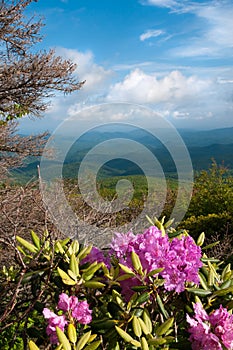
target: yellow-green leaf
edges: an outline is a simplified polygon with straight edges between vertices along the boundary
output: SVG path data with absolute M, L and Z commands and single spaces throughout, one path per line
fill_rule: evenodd
M 69 277 L 70 277 L 77 282 L 77 277 L 75 273 L 69 269 L 68 268 L 68 272 L 67 270 Z
M 149 313 L 147 309 L 144 309 L 143 312 L 143 320 L 146 326 L 149 331 L 149 333 L 152 333 L 152 324 Z
M 119 327 L 117 326 L 115 326 L 115 328 L 118 333 L 126 342 L 130 343 L 135 346 L 140 348 L 141 347 L 141 343 L 138 341 L 134 339 L 126 332 Z
M 153 345 L 158 346 L 166 343 L 166 339 L 162 338 L 153 338 L 148 340 L 149 345 Z
M 85 281 L 84 286 L 88 288 L 91 288 L 96 289 L 105 287 L 105 284 L 97 281 Z
M 80 261 L 86 257 L 91 251 L 92 250 L 92 246 L 87 246 L 89 247 L 84 247 L 79 253 L 77 256 L 79 260 Z
M 36 233 L 32 230 L 31 231 L 31 237 L 33 242 L 35 246 L 39 249 L 41 248 L 40 239 Z
M 141 346 L 142 350 L 149 350 L 149 347 L 147 341 L 145 337 L 142 337 L 141 340 Z
M 28 344 L 29 348 L 29 350 L 40 350 L 32 340 L 30 340 Z
M 209 290 L 205 276 L 199 271 L 199 278 L 201 286 L 206 290 Z
M 172 327 L 174 320 L 173 316 L 172 318 L 170 318 L 164 322 L 161 326 L 158 327 L 156 331 L 156 335 L 160 336 L 164 334 L 166 334 L 167 331 Z
M 99 341 L 96 341 L 90 344 L 86 347 L 85 348 L 84 350 L 96 350 L 99 346 L 101 343 L 100 339 Z
M 126 332 L 119 327 L 117 326 L 115 326 L 115 328 L 119 335 L 127 342 L 131 343 L 134 339 Z
M 17 241 L 22 245 L 28 250 L 33 253 L 35 253 L 39 250 L 38 249 L 37 247 L 26 240 L 20 237 L 21 236 L 16 236 Z
M 55 244 L 55 250 L 58 250 L 61 254 L 65 254 L 65 250 L 64 249 L 59 241 L 58 240 Z
M 142 330 L 145 335 L 149 334 L 150 332 L 148 328 L 147 327 L 147 326 L 144 321 L 140 318 L 138 318 L 138 320 L 140 324 Z
M 64 350 L 71 350 L 71 346 L 69 341 L 63 331 L 58 327 L 56 327 L 56 331 L 59 342 L 62 344 Z
M 70 248 L 71 246 L 72 252 L 73 254 L 77 254 L 79 250 L 79 242 L 76 240 L 74 240 L 71 245 Z
M 124 272 L 132 276 L 136 275 L 135 274 L 130 268 L 120 263 L 119 264 L 119 265 Z
M 151 271 L 146 275 L 148 276 L 153 276 L 163 271 L 164 270 L 163 266 L 162 268 L 155 269 Z
M 77 334 L 76 329 L 74 325 L 70 323 L 68 326 L 67 331 L 68 337 L 71 343 L 75 344 L 77 340 Z
M 211 297 L 212 298 L 214 298 L 216 296 L 223 296 L 228 294 L 229 293 L 233 293 L 233 286 L 229 286 L 231 287 L 215 291 Z
M 197 245 L 201 247 L 203 245 L 205 238 L 205 234 L 203 231 L 199 236 L 197 240 Z
M 76 350 L 82 350 L 88 342 L 90 338 L 91 335 L 91 331 L 88 332 L 84 334 L 83 335 L 78 342 L 76 348 Z
M 72 253 L 70 259 L 70 266 L 69 266 L 71 271 L 77 276 L 75 277 L 79 276 L 79 263 L 74 253 Z
M 142 265 L 139 257 L 133 250 L 131 253 L 131 258 L 133 266 L 138 273 L 141 274 L 142 274 Z
M 134 333 L 137 337 L 141 337 L 142 333 L 142 331 L 138 318 L 135 316 L 133 316 L 132 323 L 132 325 Z
M 91 264 L 88 268 L 83 271 L 82 278 L 86 281 L 91 280 L 89 279 L 93 278 L 93 276 L 95 273 L 96 272 L 99 270 L 102 265 L 102 263 L 93 262 L 95 263 Z
M 120 276 L 115 280 L 117 281 L 123 281 L 132 277 L 132 274 L 125 273 L 127 274 L 124 274 Z
M 67 285 L 75 285 L 76 283 L 77 282 L 70 278 L 70 276 L 68 274 L 58 267 L 57 270 L 59 274 L 62 279 L 63 283 Z

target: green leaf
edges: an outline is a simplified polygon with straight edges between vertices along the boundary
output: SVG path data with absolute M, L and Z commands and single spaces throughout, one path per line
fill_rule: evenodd
M 67 338 L 63 331 L 58 327 L 56 327 L 56 331 L 59 342 L 62 344 L 64 350 L 71 350 L 71 346 L 68 339 Z
M 216 296 L 223 296 L 233 292 L 233 286 L 230 286 L 230 287 L 223 289 L 215 291 L 211 297 L 211 299 L 215 297 Z
M 58 267 L 57 270 L 59 274 L 62 279 L 63 283 L 67 285 L 75 285 L 76 283 L 77 282 L 70 278 L 70 276 L 68 274 Z
M 211 290 L 207 289 L 209 290 L 205 290 L 197 288 L 186 288 L 187 291 L 199 296 L 206 296 L 211 294 L 212 293 Z
M 205 276 L 199 271 L 199 277 L 201 286 L 206 290 L 209 290 Z
M 31 237 L 33 242 L 35 246 L 39 249 L 41 248 L 40 239 L 36 233 L 32 230 L 31 231 Z
M 215 242 L 214 242 L 202 248 L 202 250 L 205 250 L 210 249 L 219 244 L 220 242 L 221 241 L 217 241 Z
M 230 272 L 230 276 L 231 274 L 231 264 L 229 263 L 230 264 L 226 265 L 222 272 L 221 277 L 221 278 L 224 282 L 228 277 Z
M 72 253 L 70 259 L 70 266 L 69 266 L 71 271 L 75 274 L 76 277 L 79 276 L 79 266 L 78 261 L 74 253 Z
M 84 334 L 83 335 L 78 342 L 76 348 L 76 350 L 82 350 L 88 342 L 90 338 L 91 335 L 91 331 L 88 332 Z
M 84 247 L 79 253 L 77 256 L 79 260 L 80 261 L 86 257 L 91 251 L 92 250 L 92 246 L 87 246 L 89 247 Z
M 148 273 L 147 276 L 150 277 L 148 276 L 152 276 L 156 275 L 164 270 L 164 268 L 160 268 L 153 270 Z
M 85 287 L 90 288 L 96 289 L 105 287 L 105 284 L 97 281 L 85 281 L 84 284 Z
M 149 350 L 149 346 L 147 341 L 145 337 L 142 337 L 141 340 L 141 346 L 142 350 Z
M 18 236 L 16 236 L 17 241 L 22 245 L 28 250 L 33 253 L 34 253 L 38 252 L 38 248 L 37 247 L 26 240 Z
M 56 241 L 55 246 L 55 250 L 57 251 L 58 250 L 62 255 L 66 253 L 65 252 L 64 248 L 63 248 L 61 243 L 59 242 L 61 241 Z
M 127 274 L 124 274 L 120 276 L 115 280 L 117 281 L 123 281 L 132 277 L 132 274 L 125 273 Z M 141 287 L 146 288 L 143 286 L 138 286 Z
M 106 318 L 105 319 L 94 321 L 93 320 L 91 324 L 93 328 L 93 329 L 99 332 L 99 331 L 103 330 L 106 334 L 106 330 L 108 330 L 114 327 L 116 323 L 116 321 L 112 319 Z
M 134 333 L 137 337 L 141 337 L 142 333 L 142 331 L 139 320 L 138 319 L 136 316 L 133 316 L 132 323 L 132 325 Z
M 88 268 L 83 271 L 82 278 L 86 281 L 87 281 L 93 278 L 93 277 L 95 273 L 96 272 L 102 267 L 102 263 L 99 263 L 95 262 L 88 267 Z
M 150 297 L 150 294 L 147 292 L 145 292 L 136 299 L 135 303 L 138 305 L 142 304 L 148 301 Z
M 209 263 L 207 262 L 216 263 L 220 262 L 220 260 L 219 259 L 211 258 L 207 258 L 203 257 L 205 258 L 201 258 L 201 261 L 205 263 L 205 262 Z
M 149 345 L 153 345 L 157 346 L 162 345 L 166 343 L 166 339 L 162 338 L 153 338 L 148 340 Z
M 135 273 L 128 267 L 120 263 L 119 264 L 119 265 L 124 272 L 132 276 L 135 276 Z
M 156 335 L 160 336 L 166 334 L 167 332 L 172 326 L 174 322 L 174 318 L 172 317 L 165 321 L 162 325 L 158 327 L 155 333 L 156 333 Z
M 208 286 L 213 286 L 214 284 L 214 274 L 212 269 L 209 269 L 208 278 Z
M 30 340 L 28 344 L 29 348 L 29 350 L 40 350 L 32 340 Z
M 85 348 L 84 350 L 96 350 L 99 346 L 101 344 L 101 340 L 97 341 L 96 341 L 92 343 L 86 347 Z
M 227 280 L 223 283 L 221 284 L 220 289 L 224 289 L 228 288 L 232 285 L 233 281 L 232 279 L 229 279 Z
M 68 326 L 67 331 L 68 337 L 71 343 L 75 344 L 77 340 L 77 334 L 76 329 L 74 325 L 70 323 Z
M 163 303 L 159 295 L 160 294 L 157 294 L 156 299 L 156 300 L 161 311 L 163 315 L 167 320 L 169 316 L 165 308 L 164 307 Z

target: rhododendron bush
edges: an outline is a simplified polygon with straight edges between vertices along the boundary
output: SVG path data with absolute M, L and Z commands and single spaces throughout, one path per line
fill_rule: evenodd
M 196 243 L 186 231 L 176 231 L 155 220 L 154 224 L 141 233 L 116 233 L 107 249 L 100 250 L 96 247 L 80 245 L 76 240 L 52 240 L 47 233 L 41 240 L 33 231 L 31 244 L 18 236 L 18 254 L 22 265 L 10 270 L 5 268 L 2 274 L 5 283 L 18 286 L 14 306 L 8 301 L 7 306 L 12 308 L 2 319 L 3 334 L 17 322 L 24 325 L 24 333 L 19 328 L 15 332 L 25 340 L 21 348 L 38 349 L 83 350 L 106 349 L 113 350 L 136 349 L 150 350 L 157 349 L 233 349 L 233 318 L 231 314 L 233 307 L 233 273 L 230 265 L 220 261 L 211 256 L 211 246 L 204 246 L 204 233 L 199 237 Z M 20 284 L 28 291 L 28 304 L 25 300 L 17 301 L 19 295 L 23 296 Z M 10 349 L 14 349 L 14 341 L 17 337 L 12 337 Z M 4 345 L 3 349 L 9 349 Z

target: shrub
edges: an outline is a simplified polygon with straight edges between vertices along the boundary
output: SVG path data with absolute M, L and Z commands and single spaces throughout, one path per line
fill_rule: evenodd
M 116 235 L 108 249 L 102 251 L 95 247 L 87 247 L 80 245 L 77 241 L 65 240 L 52 240 L 48 233 L 41 239 L 33 232 L 31 233 L 32 243 L 17 237 L 19 245 L 16 249 L 18 264 L 11 268 L 3 268 L 1 275 L 1 328 L 0 343 L 2 349 L 42 349 L 78 350 L 103 349 L 115 350 L 134 349 L 196 349 L 195 341 L 196 327 L 207 327 L 207 334 L 214 338 L 217 349 L 233 349 L 231 339 L 225 339 L 210 321 L 218 314 L 222 312 L 227 322 L 224 327 L 233 327 L 232 318 L 229 314 L 233 308 L 233 273 L 231 266 L 205 253 L 211 246 L 202 248 L 205 234 L 200 235 L 196 244 L 186 231 L 176 231 L 155 220 L 158 227 L 153 225 L 143 233 L 136 235 L 132 233 Z M 199 321 L 195 308 L 198 302 L 199 310 L 204 309 L 209 318 Z M 204 338 L 199 335 L 198 349 L 213 349 L 203 346 Z M 193 306 L 195 312 L 193 317 Z

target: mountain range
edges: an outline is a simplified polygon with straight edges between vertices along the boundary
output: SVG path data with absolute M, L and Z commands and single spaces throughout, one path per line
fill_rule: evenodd
M 169 153 L 167 145 L 173 141 L 166 130 L 159 132 L 163 140 L 162 142 L 151 134 L 142 129 L 137 129 L 132 127 L 124 130 L 103 130 L 99 129 L 90 131 L 79 138 L 72 146 L 66 155 L 63 167 L 63 176 L 67 178 L 72 178 L 77 176 L 80 164 L 87 153 L 102 142 L 115 139 L 125 139 L 135 141 L 144 146 L 155 155 L 163 170 L 168 175 L 173 176 L 176 172 L 176 167 L 171 154 Z M 208 169 L 211 165 L 213 159 L 219 164 L 224 163 L 229 169 L 233 169 L 233 127 L 227 128 L 209 130 L 188 130 L 184 129 L 178 130 L 180 136 L 186 146 L 190 156 L 194 170 L 197 171 L 204 169 Z M 125 150 L 124 154 L 120 157 L 112 159 L 103 164 L 97 176 L 104 177 L 134 175 L 143 173 L 139 166 L 132 161 L 125 159 L 128 151 L 128 158 L 132 157 L 132 150 Z M 40 162 L 40 159 L 29 158 L 26 162 L 24 167 L 19 168 L 12 171 L 13 176 L 19 179 L 29 179 L 34 176 L 36 176 L 37 166 Z M 57 161 L 48 161 L 48 168 L 52 170 Z M 61 146 L 66 144 L 67 137 L 61 138 Z M 100 157 L 109 152 L 106 146 L 106 150 L 101 152 Z M 96 158 L 92 158 L 93 166 Z M 136 156 L 140 159 L 140 153 Z

